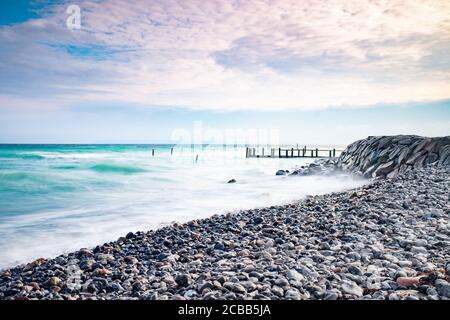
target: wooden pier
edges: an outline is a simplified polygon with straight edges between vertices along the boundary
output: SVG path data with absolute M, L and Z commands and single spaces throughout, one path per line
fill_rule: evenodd
M 304 148 L 266 148 L 258 148 L 246 147 L 246 158 L 330 158 L 335 157 L 340 155 L 343 150 L 331 149 L 323 149 L 315 148 L 309 149 L 305 146 Z

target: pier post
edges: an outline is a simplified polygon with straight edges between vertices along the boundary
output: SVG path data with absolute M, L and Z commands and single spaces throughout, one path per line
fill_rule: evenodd
M 278 146 L 278 154 L 277 153 L 277 148 L 270 147 L 266 148 L 262 146 L 260 151 L 258 147 L 250 147 L 246 146 L 246 158 L 256 157 L 257 158 L 264 157 L 273 158 L 277 157 L 280 158 L 295 158 L 306 157 L 317 158 L 321 157 L 318 151 L 323 152 L 323 157 L 336 157 L 336 149 L 318 149 L 320 148 L 308 149 L 305 145 L 305 147 L 295 149 L 294 147 L 284 149 Z M 152 155 L 155 156 L 155 149 L 152 149 Z M 171 154 L 173 154 L 173 148 L 171 148 Z
M 154 156 L 155 152 L 153 148 L 152 151 L 152 156 Z
M 173 153 L 173 148 L 171 148 L 171 156 Z

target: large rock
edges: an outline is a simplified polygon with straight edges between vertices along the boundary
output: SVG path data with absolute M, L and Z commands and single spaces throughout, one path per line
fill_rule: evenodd
M 357 141 L 348 146 L 345 151 L 341 154 L 337 162 L 337 168 L 355 173 L 361 174 L 367 177 L 379 177 L 392 178 L 401 173 L 430 164 L 445 165 L 450 165 L 450 136 L 443 137 L 431 138 L 409 135 L 401 135 L 397 136 L 371 136 L 365 139 Z
M 378 166 L 376 170 L 373 172 L 372 176 L 374 177 L 381 176 L 385 176 L 391 172 L 394 168 L 395 166 L 395 162 L 393 161 L 389 161 Z

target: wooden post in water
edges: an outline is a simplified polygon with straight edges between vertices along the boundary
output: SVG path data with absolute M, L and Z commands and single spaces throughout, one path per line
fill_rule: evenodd
M 316 148 L 316 157 L 318 157 L 318 148 Z
M 291 156 L 293 159 L 294 155 L 294 148 L 291 148 Z
M 286 149 L 286 158 L 288 158 L 288 151 L 290 150 Z
M 279 155 L 279 158 L 281 158 L 281 148 L 279 148 L 279 153 L 278 151 Z
M 246 147 L 246 158 L 248 158 L 248 147 Z
M 153 148 L 152 151 L 152 156 L 154 156 L 155 152 Z
M 333 149 L 333 157 L 337 156 L 336 155 L 336 149 Z
M 311 150 L 311 157 L 314 157 L 314 152 L 315 151 Z
M 262 148 L 262 155 L 264 158 L 264 148 Z
M 173 146 L 171 149 L 171 156 L 173 153 Z

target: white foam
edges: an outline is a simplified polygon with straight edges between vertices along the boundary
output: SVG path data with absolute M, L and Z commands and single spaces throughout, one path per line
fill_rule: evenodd
M 38 156 L 49 159 L 95 159 L 104 158 L 110 156 L 109 154 L 105 153 L 85 153 L 71 152 L 67 153 L 55 152 L 24 152 L 26 153 L 22 153 L 22 155 L 33 155 Z

